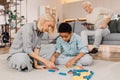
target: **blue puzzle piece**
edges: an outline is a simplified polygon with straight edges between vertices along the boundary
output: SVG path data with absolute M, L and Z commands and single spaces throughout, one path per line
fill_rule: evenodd
M 59 72 L 59 75 L 66 76 L 67 74 L 63 72 Z
M 51 72 L 55 72 L 55 70 L 50 69 L 47 71 Z
M 74 73 L 73 76 L 80 76 L 80 73 Z
M 75 70 L 74 68 L 73 72 L 88 72 L 88 70 Z
M 94 74 L 91 70 L 90 73 L 90 75 L 88 76 L 84 76 L 85 79 L 90 80 L 93 74 Z

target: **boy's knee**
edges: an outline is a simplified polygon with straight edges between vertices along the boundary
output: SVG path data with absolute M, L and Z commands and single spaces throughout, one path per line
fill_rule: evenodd
M 81 65 L 88 66 L 92 64 L 93 60 L 93 58 L 88 54 L 87 54 L 79 61 L 81 61 Z

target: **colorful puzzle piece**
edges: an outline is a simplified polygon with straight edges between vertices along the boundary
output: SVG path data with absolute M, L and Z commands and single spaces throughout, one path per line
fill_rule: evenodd
M 53 68 L 52 70 L 58 71 L 60 69 L 58 68 Z
M 55 70 L 50 69 L 47 71 L 51 72 L 55 72 Z
M 76 66 L 73 68 L 78 69 L 84 69 L 84 67 L 82 66 Z
M 91 71 L 85 69 L 81 66 L 75 66 L 74 69 L 69 70 L 67 73 L 63 72 L 59 72 L 58 74 L 64 76 L 65 76 L 68 74 L 66 73 L 71 74 L 73 75 L 72 79 L 73 77 L 73 80 L 90 80 L 94 73 Z M 50 69 L 47 71 L 51 72 L 55 72 L 59 70 L 58 68 L 52 68 L 54 69 Z
M 73 72 L 74 71 L 70 70 L 69 69 L 68 74 L 73 74 Z
M 90 80 L 90 79 L 94 73 L 92 71 L 84 70 L 73 70 L 73 80 Z
M 67 74 L 63 72 L 59 72 L 59 75 L 66 76 Z
M 85 79 L 82 77 L 77 76 L 73 76 L 73 80 L 88 80 L 86 79 Z
M 55 72 L 59 70 L 59 68 L 52 68 L 54 69 L 50 69 L 47 71 L 51 72 Z

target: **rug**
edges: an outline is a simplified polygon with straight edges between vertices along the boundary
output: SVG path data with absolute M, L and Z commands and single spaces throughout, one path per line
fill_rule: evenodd
M 67 76 L 62 76 L 58 74 L 60 70 L 60 72 L 66 72 L 67 74 L 68 69 L 63 66 L 65 65 L 60 65 L 58 66 L 59 70 L 58 72 L 53 72 L 55 73 L 48 72 L 48 70 L 47 69 L 41 70 L 37 70 L 35 69 L 30 72 L 19 72 L 13 69 L 9 68 L 6 62 L 6 57 L 9 55 L 7 54 L 2 54 L 4 55 L 0 55 L 0 80 L 72 80 L 72 75 L 70 74 L 65 75 Z M 115 62 L 100 60 L 94 60 L 93 64 L 90 66 L 86 66 L 84 67 L 85 69 L 90 70 L 94 72 L 94 74 L 91 79 L 92 80 L 120 80 L 120 62 Z

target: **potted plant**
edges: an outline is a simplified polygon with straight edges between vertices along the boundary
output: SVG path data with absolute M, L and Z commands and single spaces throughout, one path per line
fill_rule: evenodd
M 16 28 L 17 30 L 17 26 L 19 23 L 21 27 L 22 26 L 25 24 L 20 23 L 25 19 L 24 16 L 22 16 L 18 17 L 17 12 L 16 10 L 12 11 L 8 9 L 6 10 L 5 11 L 5 12 L 8 16 L 8 21 L 11 29 L 15 29 Z

